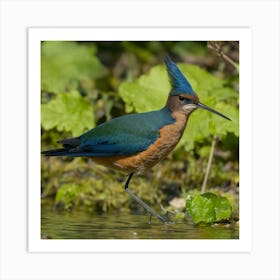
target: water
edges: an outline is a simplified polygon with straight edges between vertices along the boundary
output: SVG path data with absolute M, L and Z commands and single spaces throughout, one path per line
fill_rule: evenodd
M 228 224 L 224 225 L 195 225 L 190 221 L 185 221 L 175 222 L 171 224 L 163 224 L 155 218 L 152 218 L 150 225 L 148 216 L 124 213 L 92 214 L 85 211 L 76 210 L 72 212 L 57 210 L 49 206 L 42 206 L 41 229 L 42 238 L 63 239 L 239 239 L 239 231 L 237 226 Z

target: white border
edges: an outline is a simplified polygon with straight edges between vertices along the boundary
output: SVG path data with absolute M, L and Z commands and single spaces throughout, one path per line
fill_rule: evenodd
M 252 51 L 251 38 L 251 30 L 247 28 L 188 28 L 180 27 L 142 28 L 28 28 L 28 57 L 29 73 L 28 77 L 29 89 L 28 107 L 29 111 L 29 147 L 28 151 L 29 163 L 29 225 L 28 246 L 29 252 L 247 252 L 251 251 L 252 241 L 251 229 L 252 223 L 251 191 L 252 183 L 252 152 L 251 147 L 252 139 L 251 76 L 252 66 L 251 55 Z M 41 40 L 71 40 L 98 41 L 147 40 L 152 41 L 156 40 L 183 41 L 216 40 L 232 40 L 240 41 L 240 236 L 239 240 L 46 240 L 40 238 L 40 44 Z
M 113 279 L 118 280 L 147 279 L 168 280 L 205 279 L 222 280 L 229 279 L 280 280 L 279 266 L 280 260 L 280 199 L 279 154 L 280 132 L 279 64 L 280 34 L 280 4 L 278 0 L 186 0 L 182 1 L 138 0 L 123 1 L 115 0 L 90 1 L 84 0 L 58 1 L 0 0 L 0 131 L 0 279 L 7 280 L 25 279 L 32 280 L 54 280 L 63 279 L 72 280 Z M 181 26 L 214 27 L 246 26 L 252 28 L 253 92 L 252 104 L 253 110 L 253 182 L 253 241 L 251 253 L 247 253 L 143 254 L 86 254 L 28 253 L 27 247 L 27 125 L 27 28 L 33 26 L 73 26 L 80 27 L 113 25 L 124 26 Z

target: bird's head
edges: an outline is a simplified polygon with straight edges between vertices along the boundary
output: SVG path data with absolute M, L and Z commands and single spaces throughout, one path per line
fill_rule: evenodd
M 226 119 L 230 120 L 229 118 L 213 109 L 201 103 L 197 94 L 195 93 L 187 79 L 182 73 L 177 66 L 169 57 L 165 57 L 165 62 L 169 78 L 171 85 L 171 91 L 168 98 L 167 107 L 173 111 L 181 111 L 188 115 L 198 108 L 202 108 L 218 115 Z

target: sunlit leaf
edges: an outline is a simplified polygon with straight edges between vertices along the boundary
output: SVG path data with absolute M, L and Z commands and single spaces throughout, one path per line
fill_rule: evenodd
M 73 136 L 79 135 L 88 129 L 91 129 L 94 125 L 94 116 L 92 111 L 92 107 L 89 101 L 81 97 L 77 91 L 72 91 L 72 92 L 60 94 L 54 99 L 49 102 L 49 103 L 41 105 L 41 114 L 42 118 L 41 121 L 43 128 L 47 130 L 55 128 L 59 131 L 66 131 L 71 132 Z
M 87 46 L 75 42 L 67 41 L 47 41 L 42 43 L 41 52 L 41 89 L 48 92 L 57 93 L 63 92 L 67 89 L 76 89 L 80 80 L 88 78 L 98 78 L 104 76 L 106 73 L 106 69 L 95 55 L 95 49 L 92 44 Z
M 137 112 L 143 112 L 147 111 L 156 110 L 165 105 L 167 94 L 170 89 L 170 87 L 167 76 L 166 71 L 162 66 L 154 66 L 148 74 L 142 76 L 134 82 L 123 82 L 120 86 L 119 91 L 120 97 L 124 100 L 126 104 L 126 108 L 128 112 L 133 109 Z
M 203 222 L 208 223 L 217 222 L 223 220 L 227 220 L 230 218 L 232 211 L 231 205 L 229 201 L 226 197 L 218 196 L 216 194 L 207 192 L 201 195 L 197 195 L 193 197 L 189 195 L 186 200 L 186 209 L 188 213 L 192 218 L 195 223 Z

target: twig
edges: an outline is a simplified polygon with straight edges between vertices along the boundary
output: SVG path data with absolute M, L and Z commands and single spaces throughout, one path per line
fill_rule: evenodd
M 206 187 L 206 186 L 208 179 L 210 171 L 211 166 L 214 153 L 215 147 L 217 140 L 217 135 L 214 135 L 213 141 L 212 142 L 210 154 L 208 160 L 207 166 L 204 178 L 201 190 L 201 193 L 205 193 Z
M 208 45 L 208 48 L 213 50 L 220 56 L 230 64 L 239 72 L 239 67 L 238 63 L 234 62 L 229 56 L 224 53 L 220 44 L 216 42 L 208 42 L 207 47 Z

